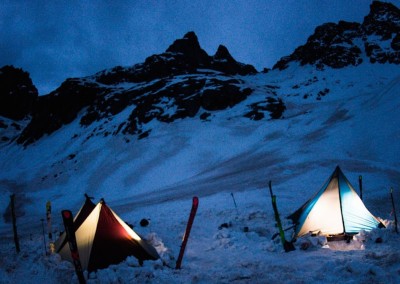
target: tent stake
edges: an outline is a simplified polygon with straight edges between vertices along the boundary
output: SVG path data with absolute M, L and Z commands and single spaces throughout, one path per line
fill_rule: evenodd
M 13 194 L 10 196 L 11 202 L 11 210 L 13 226 L 14 240 L 17 254 L 18 253 L 20 252 L 19 240 L 17 230 L 16 222 L 15 205 L 15 194 Z
M 393 189 L 391 186 L 391 200 L 393 209 L 395 224 L 395 229 L 396 233 L 398 233 L 397 222 L 398 224 L 397 217 L 395 206 L 393 194 Z

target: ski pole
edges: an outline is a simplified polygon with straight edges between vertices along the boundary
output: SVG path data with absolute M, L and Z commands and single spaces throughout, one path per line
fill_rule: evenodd
M 393 189 L 391 186 L 391 200 L 393 209 L 395 224 L 395 232 L 398 233 L 397 222 L 398 224 L 397 217 L 395 206 L 393 194 Z
M 15 206 L 15 194 L 12 194 L 10 197 L 11 212 L 13 225 L 14 240 L 15 244 L 16 252 L 19 253 L 20 251 L 19 239 L 18 237 L 16 221 Z
M 42 225 L 43 236 L 44 248 L 45 255 L 47 255 L 46 245 L 45 236 L 44 220 L 42 217 L 41 221 Z
M 287 230 L 293 229 L 296 225 L 297 224 L 293 225 L 287 228 L 283 229 L 284 232 L 289 231 Z M 271 240 L 273 240 L 278 236 L 280 235 L 280 232 L 276 233 L 271 237 Z
M 46 218 L 47 222 L 48 236 L 50 240 L 52 240 L 52 236 L 51 223 L 51 202 L 49 201 L 47 201 L 46 206 Z
M 238 212 L 237 204 L 235 200 L 234 194 L 232 192 L 231 194 L 232 198 L 237 212 L 237 215 L 239 215 L 239 210 Z

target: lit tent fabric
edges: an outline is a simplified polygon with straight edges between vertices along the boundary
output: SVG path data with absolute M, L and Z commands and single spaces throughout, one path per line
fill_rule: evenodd
M 89 272 L 105 268 L 112 264 L 117 264 L 124 260 L 129 256 L 135 256 L 139 261 L 148 260 L 157 260 L 159 256 L 155 248 L 147 243 L 138 235 L 110 208 L 101 200 L 77 229 L 75 232 L 81 264 L 83 269 Z M 68 245 L 66 242 L 63 246 L 56 249 L 63 259 L 72 261 Z
M 74 218 L 74 230 L 76 231 L 80 226 L 83 222 L 89 215 L 96 206 L 91 200 L 91 199 L 86 193 L 85 196 L 85 202 L 77 213 Z M 68 246 L 65 232 L 63 232 L 60 237 L 56 240 L 55 245 L 55 250 L 58 254 L 62 248 L 67 244 L 67 248 L 69 247 Z M 72 258 L 68 255 L 70 261 L 71 259 Z
M 293 214 L 287 217 L 295 223 L 295 237 L 300 237 L 310 233 L 328 236 L 347 235 L 357 234 L 362 230 L 369 231 L 378 227 L 385 227 L 380 221 L 370 213 L 352 186 L 339 167 L 338 165 L 331 176 L 319 191 Z

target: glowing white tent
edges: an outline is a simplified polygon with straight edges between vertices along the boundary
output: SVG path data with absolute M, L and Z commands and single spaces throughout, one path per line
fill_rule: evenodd
M 338 166 L 323 187 L 309 200 L 288 218 L 293 220 L 295 226 L 295 236 L 300 237 L 308 233 L 317 234 L 328 236 L 347 235 L 352 235 L 364 230 L 369 231 L 378 227 L 384 227 L 380 221 L 370 213 L 350 183 Z

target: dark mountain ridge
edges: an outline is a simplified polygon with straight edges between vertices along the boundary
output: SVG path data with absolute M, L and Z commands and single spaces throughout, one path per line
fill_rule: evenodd
M 299 47 L 290 55 L 281 59 L 274 65 L 273 69 L 278 69 L 282 70 L 288 67 L 289 62 L 298 62 L 302 65 L 310 64 L 315 66 L 322 71 L 325 67 L 338 68 L 342 68 L 350 65 L 357 66 L 363 62 L 362 54 L 365 54 L 371 63 L 387 63 L 400 64 L 400 10 L 393 4 L 375 1 L 370 5 L 370 13 L 364 19 L 363 23 L 358 23 L 342 21 L 338 23 L 326 23 L 316 28 L 314 34 L 309 37 L 305 45 Z M 389 40 L 390 44 L 386 44 Z
M 12 66 L 5 66 L 0 69 L 0 116 L 1 116 L 15 120 L 20 120 L 27 116 L 32 111 L 33 105 L 38 96 L 38 92 L 31 79 L 28 73 L 19 68 L 15 68 Z

